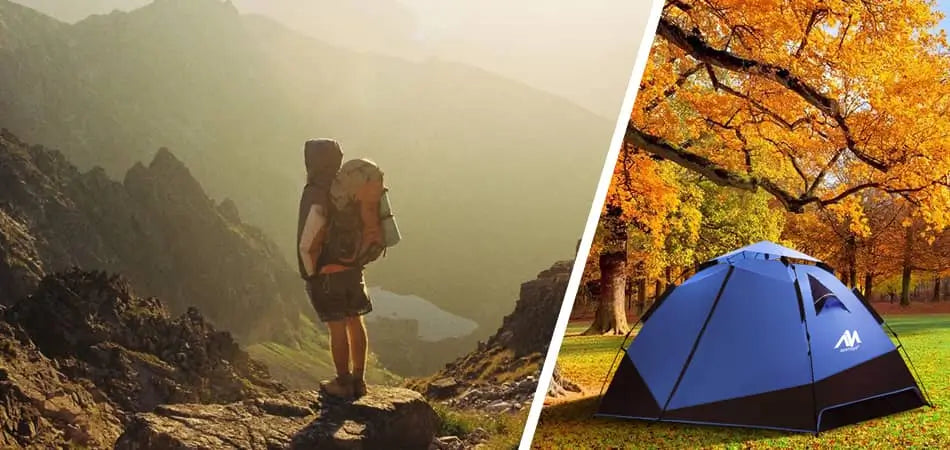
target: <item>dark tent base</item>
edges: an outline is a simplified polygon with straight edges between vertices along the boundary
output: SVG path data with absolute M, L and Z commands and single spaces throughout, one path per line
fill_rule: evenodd
M 741 424 L 707 422 L 673 419 L 665 418 L 661 419 L 646 417 L 642 417 L 615 415 L 596 413 L 595 417 L 611 418 L 618 419 L 627 419 L 657 423 L 669 423 L 691 425 L 702 426 L 721 427 L 758 429 L 799 433 L 806 433 L 817 434 L 814 430 L 797 429 L 778 427 L 760 426 Z
M 920 392 L 916 387 L 910 387 L 899 391 L 824 410 L 820 414 L 819 431 L 825 431 L 840 427 L 910 410 L 927 405 Z
M 900 354 L 895 350 L 839 373 L 817 383 L 667 411 L 654 398 L 640 374 L 625 352 L 595 416 L 633 419 L 654 422 L 668 422 L 703 425 L 754 428 L 816 434 L 823 431 L 913 409 L 927 405 L 914 379 L 904 364 Z M 817 411 L 814 406 L 816 399 L 821 409 Z M 860 400 L 841 403 L 847 398 Z M 886 388 L 885 394 L 880 393 L 882 388 Z

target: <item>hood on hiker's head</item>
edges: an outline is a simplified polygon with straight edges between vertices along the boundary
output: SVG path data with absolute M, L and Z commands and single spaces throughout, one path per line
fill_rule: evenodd
M 336 173 L 339 169 L 341 165 L 343 156 L 340 144 L 334 139 L 313 139 L 306 142 L 304 148 L 306 171 L 307 169 L 307 182 L 310 184 L 315 184 L 329 188 Z

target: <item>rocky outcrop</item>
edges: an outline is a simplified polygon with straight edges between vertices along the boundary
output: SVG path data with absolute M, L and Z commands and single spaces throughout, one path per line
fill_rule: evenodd
M 187 404 L 162 406 L 150 413 L 137 415 L 115 445 L 117 450 L 173 450 L 235 448 L 248 449 L 352 449 L 391 448 L 426 449 L 433 440 L 440 425 L 440 418 L 418 393 L 400 388 L 371 387 L 367 395 L 352 403 L 339 401 L 311 391 L 293 392 L 224 405 L 203 405 Z
M 440 418 L 420 394 L 407 389 L 370 386 L 369 393 L 356 401 L 343 401 L 312 391 L 288 391 L 271 379 L 262 365 L 248 357 L 228 333 L 215 330 L 195 308 L 173 318 L 158 299 L 136 297 L 127 280 L 103 273 L 75 271 L 44 276 L 35 292 L 0 313 L 0 448 L 111 448 L 127 449 L 428 448 L 440 427 Z
M 520 294 L 514 311 L 504 318 L 502 326 L 488 342 L 488 347 L 503 347 L 513 349 L 517 357 L 532 354 L 543 353 L 547 350 L 562 303 L 573 261 L 560 261 L 538 274 L 536 279 L 522 284 Z
M 536 279 L 522 284 L 520 297 L 513 312 L 505 318 L 501 327 L 487 342 L 479 343 L 476 350 L 448 364 L 439 373 L 424 379 L 411 380 L 406 384 L 431 398 L 441 400 L 451 406 L 467 409 L 481 409 L 497 413 L 521 410 L 529 404 L 537 386 L 537 374 L 547 349 L 562 302 L 572 265 L 572 261 L 562 261 L 539 273 Z
M 91 448 L 107 448 L 121 434 L 122 426 L 116 409 L 111 404 L 97 400 L 96 388 L 70 379 L 57 370 L 56 362 L 44 356 L 34 345 L 22 329 L 0 321 L 0 448 L 34 448 L 41 449 L 54 448 L 65 443 Z
M 31 234 L 27 226 L 11 216 L 0 207 L 0 302 L 5 303 L 26 296 L 38 283 L 44 272 L 41 260 L 35 245 L 35 239 Z
M 198 306 L 216 326 L 234 331 L 239 338 L 248 341 L 271 340 L 291 342 L 293 338 L 287 334 L 300 313 L 309 311 L 297 275 L 278 253 L 277 246 L 256 229 L 241 222 L 236 206 L 227 200 L 216 206 L 184 165 L 168 149 L 160 149 L 149 166 L 137 164 L 128 171 L 122 183 L 111 180 L 101 168 L 81 173 L 57 151 L 27 145 L 5 130 L 0 133 L 0 277 L 0 293 L 11 302 L 31 291 L 44 274 L 66 270 L 75 266 L 124 274 L 141 294 L 161 297 L 175 315 L 183 313 L 191 306 Z
M 216 331 L 194 308 L 175 319 L 156 298 L 140 298 L 133 293 L 127 280 L 103 273 L 74 270 L 44 277 L 32 294 L 14 303 L 0 312 L 0 448 L 53 448 L 65 446 L 96 448 L 110 448 L 135 413 L 150 411 L 162 404 L 187 402 L 204 403 L 226 403 L 282 394 L 284 388 L 268 376 L 266 369 L 243 352 L 227 332 Z
M 453 408 L 465 410 L 479 410 L 494 414 L 498 414 L 519 411 L 529 407 L 537 388 L 537 378 L 533 374 L 498 384 L 490 383 L 476 384 L 468 387 L 458 395 L 449 397 L 443 403 Z M 439 398 L 437 395 L 432 398 Z
M 268 376 L 265 366 L 250 359 L 227 332 L 217 331 L 193 308 L 177 318 L 172 317 L 161 302 L 154 298 L 141 298 L 134 295 L 128 282 L 123 279 L 100 272 L 76 271 L 46 276 L 32 295 L 7 309 L 4 315 L 7 322 L 21 327 L 44 355 L 54 360 L 62 373 L 72 379 L 91 382 L 121 411 L 131 413 L 151 410 L 159 404 L 189 402 L 222 403 L 283 391 L 282 387 Z

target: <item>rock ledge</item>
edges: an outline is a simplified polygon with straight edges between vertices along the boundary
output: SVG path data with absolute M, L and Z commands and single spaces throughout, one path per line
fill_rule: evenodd
M 425 449 L 431 444 L 441 420 L 420 394 L 407 389 L 371 386 L 367 395 L 353 402 L 339 400 L 314 391 L 290 391 L 276 396 L 259 398 L 223 405 L 189 404 L 161 405 L 152 412 L 137 414 L 115 445 L 116 450 L 178 450 L 231 448 L 254 449 L 347 449 L 384 448 Z

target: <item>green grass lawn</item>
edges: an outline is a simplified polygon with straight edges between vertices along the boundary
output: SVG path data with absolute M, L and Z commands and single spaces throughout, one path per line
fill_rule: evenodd
M 534 448 L 850 448 L 950 448 L 950 329 L 950 315 L 902 315 L 885 318 L 897 333 L 911 357 L 936 408 L 923 408 L 825 432 L 817 436 L 751 429 L 681 425 L 592 417 L 598 405 L 598 394 L 609 366 L 623 337 L 593 337 L 577 336 L 587 327 L 575 324 L 569 328 L 558 359 L 563 374 L 586 389 L 584 395 L 574 400 L 547 406 L 543 411 L 533 442 Z

